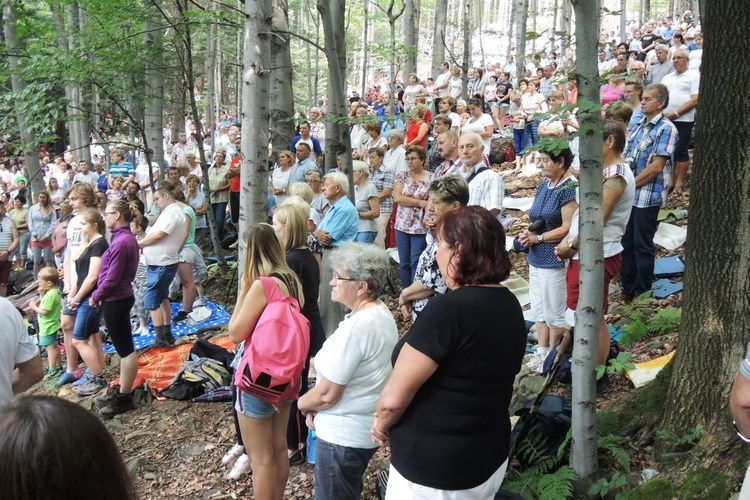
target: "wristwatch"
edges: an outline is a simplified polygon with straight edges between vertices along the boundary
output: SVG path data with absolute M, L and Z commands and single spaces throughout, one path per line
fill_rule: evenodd
M 537 238 L 538 238 L 538 242 L 543 243 L 544 241 L 544 237 L 543 233 L 541 234 L 539 234 Z

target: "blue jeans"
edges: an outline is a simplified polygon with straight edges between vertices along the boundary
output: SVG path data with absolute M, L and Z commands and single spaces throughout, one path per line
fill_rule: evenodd
M 355 241 L 360 243 L 371 244 L 375 241 L 378 232 L 358 232 L 355 238 Z
M 402 285 L 404 289 L 411 285 L 413 281 L 420 256 L 426 247 L 426 234 L 418 234 L 415 235 L 396 230 L 395 233 L 398 250 L 399 260 L 399 272 Z
M 315 479 L 315 498 L 329 500 L 359 500 L 362 491 L 363 483 L 362 477 L 371 458 L 378 448 L 357 448 L 341 446 L 327 442 L 318 437 L 316 448 Z
M 218 235 L 219 240 L 222 241 L 225 236 L 225 229 L 226 214 L 227 202 L 221 202 L 217 203 L 212 203 L 211 206 L 214 216 L 216 223 Z
M 651 290 L 654 276 L 655 246 L 653 240 L 658 224 L 657 218 L 660 207 L 641 208 L 633 207 L 622 241 L 623 247 L 621 273 L 621 277 L 623 288 L 623 294 L 634 297 Z

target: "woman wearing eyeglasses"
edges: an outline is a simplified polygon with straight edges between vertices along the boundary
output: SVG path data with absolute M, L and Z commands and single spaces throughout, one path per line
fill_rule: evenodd
M 327 340 L 315 357 L 316 386 L 298 400 L 298 408 L 305 414 L 308 427 L 317 433 L 315 477 L 315 497 L 320 499 L 347 498 L 360 498 L 362 487 L 362 476 L 370 459 L 379 446 L 372 441 L 369 433 L 376 401 L 391 372 L 391 354 L 398 339 L 396 324 L 387 306 L 378 298 L 384 291 L 388 278 L 390 265 L 387 253 L 373 245 L 349 243 L 332 252 L 333 274 L 331 281 L 331 300 L 341 303 L 351 311 Z
M 406 151 L 406 156 L 408 171 L 397 174 L 394 186 L 394 200 L 398 205 L 395 221 L 396 239 L 399 257 L 399 270 L 402 288 L 407 288 L 412 284 L 420 256 L 426 245 L 426 237 L 427 229 L 424 225 L 422 220 L 427 203 L 429 183 L 434 179 L 434 174 L 425 169 L 426 154 L 424 148 L 417 146 L 409 146 Z
M 447 287 L 443 280 L 436 258 L 437 244 L 432 230 L 441 218 L 446 214 L 468 204 L 469 196 L 468 185 L 462 177 L 457 175 L 447 175 L 439 178 L 432 182 L 428 191 L 427 215 L 425 221 L 429 229 L 426 238 L 427 246 L 420 256 L 414 281 L 410 286 L 402 291 L 399 297 L 399 306 L 405 319 L 409 317 L 415 321 L 430 299 L 437 295 L 446 293 Z

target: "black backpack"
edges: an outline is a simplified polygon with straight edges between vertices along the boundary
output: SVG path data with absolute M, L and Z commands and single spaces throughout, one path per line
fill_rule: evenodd
M 543 462 L 549 462 L 546 468 L 551 471 L 555 470 L 568 461 L 570 446 L 570 440 L 568 436 L 571 426 L 571 408 L 565 402 L 563 396 L 551 395 L 545 395 L 535 412 L 531 412 L 537 400 L 531 400 L 515 413 L 519 418 L 512 431 L 511 436 L 512 452 L 524 469 L 537 465 Z

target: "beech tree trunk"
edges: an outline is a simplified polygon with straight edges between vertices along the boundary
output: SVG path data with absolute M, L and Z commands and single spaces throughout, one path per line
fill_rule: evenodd
M 472 0 L 463 0 L 463 17 L 462 21 L 463 29 L 463 40 L 462 75 L 462 96 L 465 100 L 469 98 L 467 85 L 468 81 L 468 71 L 472 62 L 471 57 L 472 52 L 471 47 L 471 10 Z
M 16 20 L 14 10 L 12 6 L 12 0 L 4 0 L 3 5 L 2 18 L 4 40 L 7 51 L 6 55 L 9 67 L 12 92 L 17 95 L 22 93 L 26 87 L 21 71 L 22 58 L 18 55 L 25 52 L 22 46 L 21 41 L 17 40 L 16 29 Z M 20 138 L 23 143 L 25 163 L 32 193 L 35 194 L 45 188 L 38 155 L 38 145 L 35 141 L 33 129 L 33 123 L 29 123 L 25 115 L 20 109 L 16 109 L 15 114 L 19 129 Z M 15 104 L 20 105 L 20 101 Z
M 620 0 L 620 41 L 626 41 L 627 21 L 627 0 Z
M 663 427 L 682 436 L 700 424 L 707 430 L 706 442 L 732 431 L 728 412 L 728 395 L 740 361 L 750 340 L 750 300 L 750 218 L 750 151 L 747 147 L 747 138 L 750 134 L 750 105 L 742 90 L 750 65 L 745 55 L 731 50 L 750 20 L 750 12 L 739 0 L 715 0 L 705 3 L 706 15 L 702 20 L 705 41 L 701 75 L 700 108 L 696 123 L 691 188 L 689 230 L 685 250 L 686 268 L 684 278 L 683 310 L 679 343 L 673 362 L 672 374 L 664 404 Z M 716 176 L 716 166 L 729 164 L 733 166 L 720 176 Z M 708 447 L 705 451 L 716 454 L 718 450 Z M 726 103 L 734 103 L 737 107 L 728 108 Z M 726 124 L 731 112 L 731 127 Z
M 214 109 L 215 105 L 215 96 L 217 91 L 215 83 L 216 65 L 217 52 L 216 47 L 217 26 L 212 21 L 209 25 L 207 32 L 207 54 L 205 64 L 205 75 L 204 79 L 206 84 L 204 88 L 205 96 L 205 125 L 212 139 L 212 145 L 218 137 L 218 133 L 216 133 L 216 117 L 218 110 Z M 210 10 L 216 12 L 216 4 L 211 4 Z
M 277 33 L 270 38 L 271 50 L 270 95 L 270 114 L 273 148 L 275 153 L 289 148 L 294 134 L 294 104 L 292 82 L 293 84 L 290 36 L 282 33 Z M 289 31 L 288 16 L 288 0 L 273 0 L 273 10 L 272 25 L 274 30 Z M 269 126 L 267 124 L 263 130 Z
M 268 147 L 267 129 L 270 117 L 269 105 L 270 89 L 271 46 L 273 14 L 273 0 L 245 1 L 245 17 L 243 61 L 243 80 L 242 84 L 243 100 L 242 120 L 243 130 L 251 132 L 242 134 L 241 143 L 242 158 L 241 169 L 241 191 L 239 224 L 241 235 L 251 224 L 267 221 Z
M 600 0 L 574 0 L 573 4 L 576 14 L 576 69 L 580 103 L 578 116 L 582 130 L 586 131 L 580 137 L 580 261 L 580 294 L 577 307 L 572 366 L 573 385 L 572 430 L 572 444 L 570 464 L 583 485 L 596 480 L 597 466 L 596 373 L 598 346 L 598 338 L 602 315 L 602 306 L 604 274 L 603 240 L 602 181 L 602 138 L 600 125 L 601 119 L 599 91 L 597 62 Z
M 526 46 L 525 38 L 527 25 L 527 19 L 529 4 L 529 0 L 515 0 L 516 16 L 516 51 L 517 79 L 520 80 L 522 78 L 526 62 L 525 60 Z
M 404 40 L 406 47 L 406 51 L 404 63 L 404 85 L 408 85 L 408 76 L 416 72 L 417 66 L 418 40 L 418 33 L 416 11 L 417 0 L 404 0 L 405 7 L 403 24 L 404 26 Z
M 446 24 L 447 18 L 448 0 L 437 0 L 436 3 L 433 27 L 432 61 L 431 64 L 431 76 L 435 77 L 440 74 L 440 66 L 445 60 L 445 47 L 443 39 L 446 35 Z
M 370 4 L 366 0 L 363 7 L 363 23 L 362 56 L 360 91 L 360 95 L 364 98 L 366 98 L 366 87 L 369 79 L 367 78 L 369 61 L 368 60 L 369 55 L 368 52 L 369 39 L 370 23 L 369 16 Z
M 344 0 L 318 0 L 317 8 L 322 20 L 326 54 L 330 76 L 328 84 L 328 109 L 326 133 L 326 171 L 336 166 L 336 156 L 342 154 L 342 166 L 349 176 L 350 186 L 353 186 L 352 169 L 351 144 L 348 125 L 345 92 L 346 51 L 344 32 L 344 12 L 345 4 Z M 350 188 L 349 197 L 353 198 L 354 190 Z
M 160 166 L 160 170 L 164 171 L 163 124 L 163 111 L 164 83 L 162 75 L 162 69 L 163 49 L 162 44 L 164 32 L 158 29 L 155 21 L 151 20 L 147 23 L 148 31 L 146 35 L 147 44 L 151 46 L 152 52 L 145 74 L 146 89 L 144 117 L 144 147 L 152 150 L 154 154 L 147 154 L 148 164 L 154 162 Z M 150 168 L 149 175 L 153 179 L 153 173 Z M 154 190 L 153 182 L 150 190 Z

